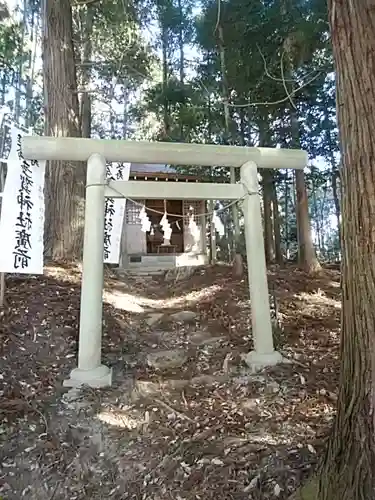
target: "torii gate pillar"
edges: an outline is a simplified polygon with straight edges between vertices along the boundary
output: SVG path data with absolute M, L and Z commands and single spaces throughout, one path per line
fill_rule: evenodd
M 98 154 L 93 154 L 87 161 L 87 178 L 85 208 L 84 246 L 81 293 L 78 360 L 78 367 L 71 371 L 70 378 L 64 381 L 64 387 L 79 387 L 85 384 L 95 388 L 111 386 L 112 382 L 112 370 L 101 363 L 103 290 L 104 275 L 103 277 L 104 232 L 105 214 L 104 210 L 105 202 L 106 168 L 106 159 Z
M 262 223 L 258 180 L 256 163 L 250 161 L 241 166 L 241 181 L 248 194 L 244 199 L 244 223 L 248 274 L 251 308 L 252 334 L 254 345 L 254 349 L 244 356 L 244 360 L 252 371 L 257 371 L 267 366 L 275 365 L 283 360 L 281 354 L 274 349 L 272 326 L 271 322 L 267 276 Z

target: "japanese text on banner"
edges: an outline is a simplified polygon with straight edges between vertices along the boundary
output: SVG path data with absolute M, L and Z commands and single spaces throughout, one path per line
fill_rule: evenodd
M 121 243 L 121 239 L 126 203 L 126 199 L 122 198 L 106 198 L 105 205 L 105 217 L 104 240 L 104 263 L 118 263 L 120 258 Z M 114 163 L 107 165 L 107 180 L 127 181 L 129 179 L 130 171 L 130 163 Z
M 43 274 L 43 256 L 44 246 L 43 242 L 45 209 L 44 200 L 45 161 L 25 160 L 21 148 L 21 138 L 25 134 L 15 127 L 11 128 L 11 148 L 7 162 L 7 173 L 2 200 L 2 207 L 0 219 L 0 239 L 1 243 L 0 256 L 0 272 L 30 274 Z

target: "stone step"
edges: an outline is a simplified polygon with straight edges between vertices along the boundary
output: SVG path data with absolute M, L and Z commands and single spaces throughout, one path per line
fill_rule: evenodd
M 153 263 L 148 262 L 146 263 L 136 263 L 138 264 L 133 263 L 128 265 L 127 269 L 154 269 L 167 270 L 171 269 L 175 267 L 173 264 L 169 263 L 161 262 L 162 263 L 157 262 L 153 262 Z
M 143 256 L 142 258 L 142 262 L 143 264 L 150 263 L 154 264 L 155 263 L 169 263 L 174 264 L 176 261 L 176 257 L 172 255 L 159 255 L 157 256 Z
M 126 274 L 134 276 L 160 276 L 164 275 L 167 269 L 163 269 L 151 267 L 147 266 L 147 267 L 134 268 L 130 268 L 123 271 L 122 275 L 126 276 Z

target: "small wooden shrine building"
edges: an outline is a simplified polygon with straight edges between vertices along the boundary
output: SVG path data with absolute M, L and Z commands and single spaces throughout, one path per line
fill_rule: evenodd
M 125 212 L 122 245 L 121 268 L 168 268 L 203 265 L 208 262 L 206 234 L 206 201 L 196 200 L 165 200 L 146 199 L 137 201 L 127 200 Z M 178 173 L 173 167 L 165 165 L 151 164 L 131 164 L 129 180 L 168 182 L 199 182 L 197 176 Z

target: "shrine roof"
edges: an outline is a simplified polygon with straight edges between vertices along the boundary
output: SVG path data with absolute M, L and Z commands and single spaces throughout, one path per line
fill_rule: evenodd
M 169 176 L 173 178 L 184 179 L 188 179 L 193 180 L 198 178 L 195 174 L 182 173 L 178 171 L 175 167 L 169 165 L 161 164 L 147 164 L 131 163 L 130 172 L 130 176 L 146 177 L 150 177 L 157 176 L 161 178 L 168 178 Z
M 177 173 L 176 169 L 170 166 L 162 164 L 145 164 L 131 163 L 130 173 L 132 174 L 137 173 L 151 173 L 153 174 L 158 173 L 162 173 L 166 174 L 169 173 L 173 173 L 171 174 Z

